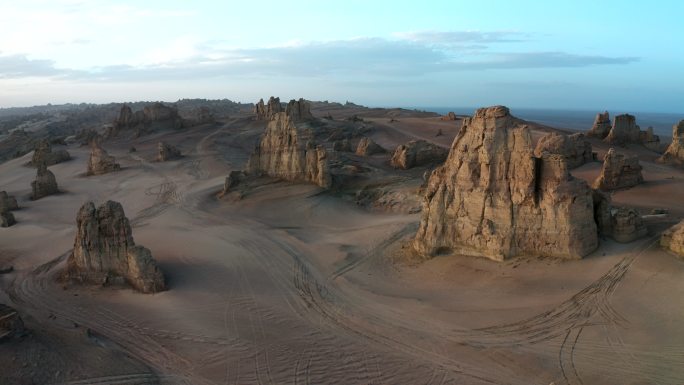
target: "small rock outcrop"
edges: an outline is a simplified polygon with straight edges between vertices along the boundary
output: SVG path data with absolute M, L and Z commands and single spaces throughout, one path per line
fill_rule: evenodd
M 605 112 L 597 114 L 592 127 L 588 132 L 587 135 L 592 137 L 596 137 L 600 139 L 606 138 L 610 132 L 612 125 L 609 114 L 606 110 Z
M 381 153 L 385 153 L 387 151 L 371 139 L 367 137 L 365 137 L 360 140 L 356 149 L 356 155 L 363 156 L 368 156 Z
M 448 113 L 440 118 L 441 120 L 446 121 L 453 121 L 457 120 L 457 117 L 455 113 L 453 112 L 448 112 Z
M 585 139 L 584 135 L 580 133 L 568 135 L 553 132 L 555 133 L 549 133 L 540 138 L 533 154 L 540 159 L 544 153 L 561 155 L 565 157 L 569 169 L 576 168 L 593 160 L 591 143 Z
M 653 127 L 649 126 L 646 131 L 640 131 L 639 140 L 643 146 L 654 152 L 662 152 L 661 142 L 659 136 L 654 133 Z
M 619 207 L 611 209 L 611 231 L 610 236 L 616 241 L 622 243 L 628 243 L 643 237 L 647 235 L 648 231 L 644 224 L 640 214 L 636 210 L 623 207 Z
M 629 143 L 639 143 L 640 128 L 636 124 L 636 120 L 635 116 L 628 114 L 624 114 L 615 116 L 612 128 L 607 136 L 606 135 L 605 141 L 611 144 L 616 144 L 623 145 Z
M 282 112 L 282 106 L 279 98 L 274 98 L 272 95 L 269 99 L 267 104 L 265 106 L 263 99 L 260 99 L 258 103 L 256 103 L 254 112 L 257 120 L 267 121 L 272 119 L 277 113 Z
M 414 140 L 405 144 L 399 145 L 395 150 L 389 163 L 395 168 L 404 169 L 409 169 L 414 167 L 442 163 L 447 157 L 449 151 L 436 145 L 423 140 Z
M 55 194 L 59 192 L 55 176 L 47 167 L 46 163 L 43 162 L 38 166 L 36 178 L 31 184 L 32 191 L 31 198 L 33 200 L 37 200 L 44 197 Z
M 660 241 L 660 245 L 664 248 L 677 254 L 680 258 L 684 258 L 684 221 L 681 221 L 664 232 L 661 236 Z
M 677 124 L 673 125 L 672 141 L 667 148 L 665 152 L 659 159 L 660 162 L 677 164 L 680 165 L 684 164 L 684 120 L 680 120 Z
M 120 165 L 116 161 L 114 157 L 109 155 L 101 146 L 98 141 L 93 141 L 91 144 L 91 151 L 88 163 L 87 175 L 100 175 L 120 170 Z
M 574 178 L 569 174 L 565 158 L 555 154 L 544 154 L 541 159 L 534 157 L 530 129 L 526 126 L 519 126 L 506 107 L 497 106 L 478 109 L 473 117 L 464 119 L 463 126 L 454 140 L 446 162 L 431 173 L 423 200 L 422 218 L 413 243 L 415 250 L 425 256 L 433 256 L 445 252 L 455 252 L 465 255 L 482 256 L 499 261 L 519 255 L 550 256 L 564 258 L 580 258 L 595 250 L 598 245 L 597 225 L 594 218 L 593 195 L 591 188 L 584 181 Z
M 163 162 L 178 159 L 182 157 L 181 151 L 173 146 L 163 142 L 158 142 L 158 153 L 156 159 L 159 162 Z
M 0 304 L 0 341 L 15 337 L 21 336 L 24 332 L 24 324 L 17 311 L 13 308 L 4 304 Z
M 31 163 L 32 167 L 37 167 L 41 164 L 44 163 L 48 166 L 60 163 L 72 159 L 68 151 L 64 150 L 53 151 L 50 141 L 44 139 L 39 142 L 35 148 Z
M 7 195 L 9 194 L 5 191 L 0 191 L 0 212 L 9 211 L 18 209 L 18 204 L 16 198 L 13 196 Z
M 341 140 L 335 141 L 333 144 L 333 150 L 339 152 L 352 152 L 352 148 L 351 143 L 348 139 L 343 139 Z
M 13 214 L 9 211 L 0 211 L 0 227 L 6 228 L 16 224 L 16 220 Z
M 226 178 L 224 184 L 222 195 L 225 195 L 229 193 L 244 180 L 246 176 L 243 171 L 233 170 Z
M 605 190 L 612 190 L 632 187 L 643 182 L 642 167 L 639 163 L 638 158 L 634 156 L 629 157 L 617 152 L 612 147 L 605 155 L 602 169 L 600 174 L 594 183 L 594 188 Z
M 127 283 L 137 290 L 144 293 L 152 293 L 165 290 L 165 282 L 164 277 L 148 249 L 135 244 L 129 222 L 120 203 L 112 201 L 108 201 L 97 208 L 92 202 L 85 203 L 78 212 L 77 219 L 77 232 L 74 244 L 74 249 L 68 258 L 65 275 L 67 279 L 85 283 L 92 283 L 104 285 L 110 283 Z

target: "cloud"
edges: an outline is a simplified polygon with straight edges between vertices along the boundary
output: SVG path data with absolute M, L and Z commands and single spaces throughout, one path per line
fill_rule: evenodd
M 528 40 L 528 35 L 519 32 L 505 31 L 482 32 L 478 31 L 414 31 L 412 32 L 403 32 L 395 34 L 398 38 L 409 41 L 423 43 L 431 45 L 459 46 L 476 43 L 505 43 L 522 42 Z
M 72 72 L 68 70 L 57 69 L 53 60 L 30 60 L 24 55 L 16 55 L 8 55 L 0 56 L 0 79 L 7 79 L 31 77 L 47 77 L 66 76 Z

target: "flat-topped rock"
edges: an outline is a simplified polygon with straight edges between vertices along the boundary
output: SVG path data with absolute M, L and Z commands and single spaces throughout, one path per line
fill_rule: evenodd
M 445 149 L 432 143 L 422 140 L 414 140 L 405 144 L 399 145 L 395 150 L 391 158 L 390 163 L 394 168 L 405 169 L 409 169 L 415 167 L 437 164 L 441 164 L 446 159 L 449 152 Z
M 55 175 L 48 169 L 46 164 L 44 162 L 38 165 L 36 179 L 31 184 L 32 191 L 31 198 L 33 201 L 50 195 L 57 194 L 59 191 Z
M 612 190 L 632 187 L 643 182 L 642 168 L 636 156 L 627 156 L 611 148 L 605 155 L 602 169 L 600 174 L 594 183 L 594 188 L 605 190 Z
M 98 141 L 93 141 L 91 144 L 91 151 L 88 163 L 87 175 L 100 175 L 120 170 L 120 165 L 116 161 L 114 157 L 109 155 L 101 146 Z
M 589 141 L 587 141 L 583 134 L 579 133 L 568 135 L 553 132 L 555 133 L 549 133 L 540 138 L 533 154 L 540 159 L 545 153 L 552 154 L 558 154 L 564 156 L 567 162 L 568 168 L 572 169 L 580 166 L 593 160 L 592 147 Z

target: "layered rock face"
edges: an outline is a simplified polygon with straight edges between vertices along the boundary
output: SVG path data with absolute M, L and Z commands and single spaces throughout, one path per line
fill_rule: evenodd
M 99 175 L 120 170 L 120 165 L 116 162 L 114 157 L 109 155 L 100 145 L 97 140 L 91 143 L 91 151 L 88 163 L 87 175 Z
M 442 163 L 446 159 L 449 152 L 445 149 L 434 144 L 421 140 L 415 140 L 398 146 L 395 150 L 390 161 L 391 165 L 395 168 L 405 169 L 409 169 L 414 167 Z
M 7 195 L 9 194 L 5 191 L 0 191 L 0 212 L 9 211 L 18 209 L 18 204 L 16 198 L 13 196 Z
M 587 136 L 597 137 L 603 139 L 607 137 L 612 127 L 612 125 L 609 114 L 606 110 L 605 112 L 597 114 L 594 122 L 592 128 L 588 131 Z
M 365 137 L 360 140 L 356 149 L 356 155 L 363 156 L 368 156 L 381 153 L 385 153 L 387 151 L 371 139 L 367 137 Z
M 594 183 L 594 188 L 605 190 L 612 190 L 631 187 L 643 182 L 642 169 L 637 157 L 628 157 L 618 152 L 611 148 L 605 155 L 602 169 L 600 174 Z
M 680 164 L 678 165 L 684 164 L 684 120 L 682 120 L 678 124 L 673 125 L 672 141 L 665 152 L 659 160 L 659 161 L 669 163 Z
M 680 258 L 684 258 L 684 221 L 682 221 L 665 231 L 661 236 L 660 241 L 660 245 L 664 248 L 677 254 Z
M 640 214 L 633 209 L 629 209 L 624 207 L 620 207 L 611 210 L 611 236 L 615 241 L 623 243 L 628 243 L 643 237 L 647 235 L 648 231 L 644 224 Z
M 255 112 L 257 120 L 271 120 L 277 113 L 282 112 L 282 108 L 281 103 L 279 98 L 274 98 L 275 97 L 271 96 L 266 106 L 262 98 L 255 106 Z
M 32 166 L 37 167 L 41 164 L 44 163 L 49 166 L 69 160 L 71 157 L 67 150 L 63 150 L 53 151 L 50 142 L 47 140 L 41 140 L 35 148 L 31 163 Z
M 525 126 L 515 126 L 514 119 L 505 106 L 478 109 L 472 118 L 467 118 L 453 143 L 446 162 L 431 173 L 425 192 L 421 222 L 414 241 L 414 248 L 423 255 L 432 256 L 442 252 L 454 252 L 500 260 L 519 255 L 535 255 L 568 258 L 580 258 L 595 250 L 598 245 L 597 227 L 594 218 L 592 191 L 586 183 L 570 176 L 564 156 L 545 153 L 541 159 L 534 157 L 530 130 Z
M 539 158 L 545 153 L 562 155 L 566 159 L 568 168 L 572 169 L 580 166 L 593 160 L 591 144 L 586 140 L 583 134 L 579 133 L 569 135 L 565 135 L 557 133 L 549 133 L 540 138 L 534 151 L 534 155 Z
M 628 114 L 622 114 L 615 117 L 613 125 L 608 135 L 606 136 L 605 141 L 612 144 L 639 143 L 640 128 L 636 124 L 636 120 L 635 116 Z
M 171 145 L 167 144 L 163 142 L 158 142 L 158 153 L 156 159 L 159 162 L 163 162 L 171 160 L 178 159 L 182 157 L 181 151 L 175 147 Z
M 24 324 L 21 318 L 16 310 L 4 304 L 0 304 L 0 341 L 22 335 L 24 332 Z
M 55 176 L 47 167 L 46 163 L 42 163 L 38 166 L 36 178 L 31 184 L 32 191 L 31 198 L 32 200 L 36 200 L 47 196 L 55 194 L 59 192 L 58 187 Z
M 77 233 L 74 244 L 74 249 L 67 262 L 66 278 L 81 282 L 101 284 L 124 282 L 128 283 L 135 289 L 144 293 L 152 293 L 161 291 L 165 289 L 165 282 L 164 277 L 151 255 L 150 251 L 144 247 L 135 245 L 129 222 L 120 203 L 112 201 L 108 201 L 97 208 L 92 202 L 85 203 L 79 211 L 77 218 Z
M 649 126 L 646 131 L 640 131 L 639 136 L 639 141 L 647 148 L 653 151 L 658 152 L 662 152 L 661 144 L 659 136 L 654 134 L 653 127 Z
M 305 181 L 312 182 L 322 187 L 327 188 L 331 186 L 332 180 L 329 172 L 327 154 L 325 148 L 314 144 L 312 130 L 306 121 L 312 118 L 308 103 L 301 99 L 289 103 L 285 112 L 276 113 L 273 118 L 268 124 L 265 131 L 250 158 L 246 168 L 247 173 L 258 175 L 265 174 L 273 177 L 291 181 Z

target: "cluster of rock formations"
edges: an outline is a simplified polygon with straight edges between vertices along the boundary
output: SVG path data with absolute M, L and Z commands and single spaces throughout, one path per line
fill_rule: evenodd
M 21 336 L 24 332 L 24 324 L 21 318 L 16 310 L 4 304 L 0 304 L 0 341 L 15 337 Z
M 665 152 L 659 160 L 661 162 L 668 163 L 672 163 L 680 165 L 684 164 L 684 120 L 682 120 L 673 126 L 672 141 L 667 148 Z
M 395 150 L 391 158 L 390 163 L 394 168 L 405 169 L 409 169 L 415 167 L 442 163 L 447 158 L 449 151 L 432 143 L 422 140 L 414 140 L 405 144 L 399 145 Z
M 356 155 L 363 156 L 370 156 L 376 154 L 385 153 L 386 151 L 385 149 L 376 143 L 371 139 L 367 137 L 363 137 L 359 142 L 356 149 Z
M 89 157 L 87 173 L 88 176 L 96 175 L 100 175 L 120 170 L 120 165 L 116 161 L 114 157 L 109 155 L 101 146 L 98 140 L 91 142 L 91 152 Z
M 473 117 L 464 119 L 463 126 L 454 140 L 446 162 L 431 173 L 425 192 L 421 222 L 413 244 L 418 253 L 429 256 L 444 252 L 454 251 L 467 255 L 483 256 L 496 260 L 501 260 L 522 254 L 574 258 L 581 258 L 598 247 L 598 235 L 594 209 L 592 189 L 584 181 L 573 178 L 569 173 L 565 157 L 557 154 L 543 154 L 540 159 L 534 156 L 530 131 L 527 126 L 518 126 L 506 107 L 496 106 L 477 110 Z
M 48 140 L 44 139 L 39 142 L 36 146 L 31 162 L 31 166 L 37 167 L 44 163 L 48 166 L 60 163 L 71 159 L 69 152 L 63 149 L 55 151 L 53 151 L 51 144 Z
M 182 157 L 181 151 L 177 148 L 164 142 L 158 142 L 158 153 L 155 161 L 162 162 L 178 159 Z
M 47 164 L 43 162 L 38 165 L 36 179 L 31 184 L 32 191 L 31 196 L 31 200 L 37 200 L 44 197 L 55 194 L 59 192 L 55 175 L 47 168 Z
M 350 140 L 345 138 L 346 139 L 339 140 L 334 142 L 333 145 L 333 151 L 342 152 L 352 152 L 352 148 Z
M 130 130 L 134 131 L 136 137 L 142 135 L 154 125 L 161 125 L 168 128 L 178 129 L 183 127 L 183 122 L 175 106 L 168 106 L 158 102 L 145 106 L 142 110 L 134 111 L 126 103 L 122 106 L 118 116 L 113 125 L 108 131 L 105 136 L 110 137 L 116 137 L 121 132 L 125 130 Z
M 112 201 L 108 201 L 96 208 L 92 201 L 85 203 L 80 209 L 77 216 L 77 233 L 75 239 L 73 251 L 68 258 L 65 278 L 83 283 L 108 284 L 127 283 L 137 290 L 147 294 L 165 290 L 165 283 L 164 276 L 147 248 L 136 245 L 133 239 L 130 224 L 120 203 Z
M 251 155 L 246 168 L 247 175 L 265 175 L 290 181 L 305 181 L 312 182 L 324 188 L 330 188 L 332 180 L 329 170 L 327 151 L 322 145 L 315 145 L 313 131 L 309 123 L 313 118 L 310 111 L 310 104 L 306 101 L 301 99 L 297 101 L 293 100 L 288 103 L 285 111 L 275 113 L 267 125 L 265 132 Z
M 15 197 L 8 195 L 6 191 L 0 191 L 0 227 L 8 227 L 14 225 L 16 222 L 15 218 L 11 211 L 18 209 L 18 205 Z
M 453 121 L 457 120 L 457 117 L 455 113 L 453 112 L 448 112 L 448 113 L 440 118 L 441 120 L 446 121 Z
M 260 99 L 258 103 L 256 103 L 254 111 L 256 115 L 256 119 L 266 121 L 273 119 L 276 114 L 283 111 L 281 103 L 279 98 L 271 96 L 269 99 L 267 104 L 265 106 L 263 99 Z
M 579 133 L 568 135 L 553 132 L 547 134 L 540 138 L 535 149 L 534 154 L 537 158 L 541 158 L 545 153 L 562 155 L 566 160 L 567 165 L 569 169 L 576 168 L 593 160 L 592 147 L 590 142 L 586 140 L 583 134 Z
M 608 111 L 606 112 L 597 114 L 593 125 L 587 134 L 590 136 L 596 137 L 609 143 L 623 146 L 632 143 L 641 144 L 654 151 L 660 151 L 660 138 L 653 133 L 653 129 L 650 127 L 645 131 L 641 131 L 639 126 L 637 125 L 635 116 L 628 114 L 617 115 L 612 125 Z
M 612 190 L 632 187 L 643 182 L 642 168 L 636 156 L 627 156 L 616 151 L 611 147 L 604 157 L 603 167 L 600 174 L 594 182 L 594 188 L 605 190 Z

